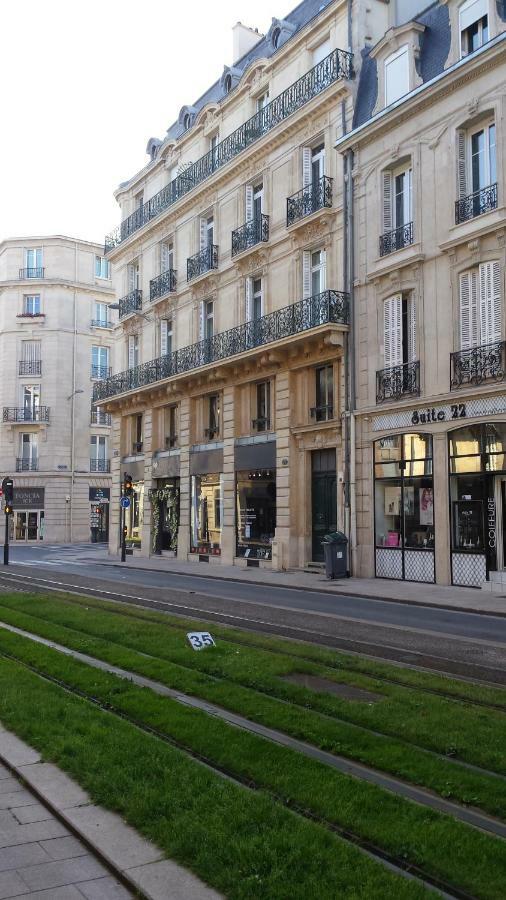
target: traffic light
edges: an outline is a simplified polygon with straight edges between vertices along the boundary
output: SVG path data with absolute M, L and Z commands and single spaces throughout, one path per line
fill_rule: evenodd
M 133 481 L 132 477 L 129 473 L 125 472 L 124 475 L 124 480 L 123 484 L 124 492 L 124 496 L 130 497 L 133 493 Z
M 9 515 L 13 514 L 13 508 L 11 504 L 6 503 L 4 507 L 4 511 L 5 515 Z
M 12 478 L 8 477 L 3 478 L 2 485 L 2 489 L 3 495 L 5 499 L 5 510 L 7 513 L 7 506 L 11 507 L 11 511 L 12 513 L 13 499 L 13 491 L 14 487 Z

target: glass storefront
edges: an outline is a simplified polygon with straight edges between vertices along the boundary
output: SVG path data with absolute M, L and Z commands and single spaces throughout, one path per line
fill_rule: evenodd
M 141 547 L 142 530 L 144 515 L 144 482 L 133 482 L 133 492 L 131 498 L 131 504 L 129 508 L 125 510 L 125 515 L 126 539 L 127 545 L 139 548 Z
M 164 550 L 177 551 L 180 507 L 180 480 L 177 476 L 173 478 L 157 479 L 157 487 L 149 492 L 152 514 L 152 546 L 153 552 L 158 553 Z
M 275 471 L 270 469 L 255 470 L 240 471 L 236 472 L 236 523 L 237 527 L 236 544 L 236 550 L 237 556 L 255 559 L 272 559 L 272 542 L 274 538 L 276 522 L 276 482 Z
M 223 475 L 219 473 L 214 474 L 193 475 L 191 482 L 191 515 L 190 532 L 191 544 L 190 549 L 192 553 L 215 555 L 221 555 L 221 540 L 223 516 Z
M 388 436 L 375 442 L 374 453 L 375 552 L 376 576 L 416 581 L 431 582 L 435 581 L 434 560 L 434 500 L 432 458 L 432 439 L 430 435 L 410 434 Z

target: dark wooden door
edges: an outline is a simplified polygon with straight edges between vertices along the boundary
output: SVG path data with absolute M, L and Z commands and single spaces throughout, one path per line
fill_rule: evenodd
M 325 535 L 337 530 L 337 489 L 336 466 L 336 454 L 334 449 L 312 451 L 312 561 L 324 561 L 322 541 Z

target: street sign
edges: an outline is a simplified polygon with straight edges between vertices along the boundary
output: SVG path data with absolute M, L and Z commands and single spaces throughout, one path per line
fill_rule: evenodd
M 209 647 L 216 646 L 214 641 L 209 632 L 187 632 L 187 638 L 192 648 L 197 651 Z
M 130 507 L 131 502 L 129 497 L 122 497 L 120 501 L 120 504 L 122 508 L 126 510 Z

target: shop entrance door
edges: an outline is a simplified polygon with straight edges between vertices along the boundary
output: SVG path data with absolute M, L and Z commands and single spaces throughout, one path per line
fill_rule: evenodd
M 37 541 L 39 537 L 41 518 L 42 513 L 38 511 L 16 511 L 14 517 L 14 532 L 13 537 L 15 541 L 24 542 L 30 542 Z
M 316 562 L 323 562 L 324 556 L 322 541 L 325 535 L 337 530 L 337 488 L 336 465 L 336 453 L 335 449 L 312 451 L 312 560 Z

